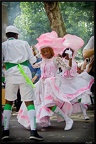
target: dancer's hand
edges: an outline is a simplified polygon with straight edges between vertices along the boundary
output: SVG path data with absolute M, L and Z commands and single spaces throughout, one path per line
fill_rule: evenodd
M 69 58 L 72 58 L 72 52 L 69 48 L 69 50 L 66 50 L 65 53 L 69 55 Z

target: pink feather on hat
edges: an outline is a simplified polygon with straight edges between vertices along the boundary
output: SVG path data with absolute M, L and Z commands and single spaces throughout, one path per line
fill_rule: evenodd
M 64 42 L 65 38 L 58 38 L 58 36 L 56 32 L 55 31 L 51 31 L 53 32 L 43 34 L 39 36 L 41 37 L 37 38 L 38 42 L 35 46 L 39 51 L 43 48 L 48 46 L 52 48 L 54 51 L 55 55 L 59 55 L 57 54 L 61 52 L 64 50 L 64 45 L 62 43 Z
M 74 51 L 73 57 L 75 57 L 76 54 L 78 50 L 79 49 L 83 47 L 84 43 L 83 39 L 75 35 L 67 34 L 62 38 L 65 38 L 65 41 L 63 42 L 64 48 L 65 49 L 69 47 L 73 49 Z
M 54 31 L 46 33 L 45 33 L 39 36 L 41 37 L 37 38 L 38 41 L 40 41 L 46 38 L 58 38 L 58 36 L 56 32 Z
M 59 38 L 56 32 L 54 31 L 46 33 L 40 35 L 39 38 L 37 38 L 38 43 L 34 46 L 40 51 L 41 49 L 49 46 L 50 47 L 54 50 L 55 55 L 58 55 L 59 53 L 61 54 L 65 49 L 69 47 L 73 49 L 74 50 L 74 54 L 73 56 L 74 58 L 76 54 L 78 49 L 83 48 L 81 47 L 85 44 L 84 43 L 83 39 L 75 35 L 67 34 L 62 38 Z

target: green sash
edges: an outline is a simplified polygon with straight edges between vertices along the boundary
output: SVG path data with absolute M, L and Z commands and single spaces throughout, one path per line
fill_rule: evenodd
M 20 72 L 23 76 L 28 84 L 32 86 L 34 89 L 35 85 L 31 82 L 33 81 L 26 75 L 22 66 L 20 65 L 22 64 L 18 64 L 18 68 Z
M 18 66 L 18 68 L 20 72 L 23 76 L 28 84 L 32 86 L 34 89 L 35 85 L 31 82 L 33 81 L 28 77 L 24 71 L 23 67 L 21 66 L 23 65 L 28 66 L 28 60 L 24 62 L 19 64 L 12 63 L 6 62 L 5 64 L 6 70 L 10 69 L 11 67 Z
M 10 68 L 15 66 L 19 64 L 14 63 L 6 62 L 5 63 L 6 70 L 10 69 Z M 22 65 L 28 66 L 28 59 L 27 61 L 20 63 Z

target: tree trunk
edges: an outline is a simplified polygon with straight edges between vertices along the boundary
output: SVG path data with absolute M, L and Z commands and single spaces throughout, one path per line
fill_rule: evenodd
M 59 3 L 57 2 L 44 2 L 43 1 L 45 10 L 50 22 L 50 26 L 52 30 L 56 31 L 59 37 L 63 37 L 66 33 L 66 30 L 63 19 L 62 18 L 61 11 L 60 13 Z
M 7 39 L 5 34 L 5 30 L 7 26 L 8 22 L 6 21 L 8 21 L 7 16 L 7 6 L 4 4 L 2 4 L 2 42 L 6 41 Z

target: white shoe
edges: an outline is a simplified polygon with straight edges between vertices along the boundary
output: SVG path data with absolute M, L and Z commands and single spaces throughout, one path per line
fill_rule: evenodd
M 65 130 L 70 130 L 72 128 L 73 124 L 73 120 L 71 119 L 70 119 L 66 121 L 66 125 L 64 129 Z
M 85 116 L 84 117 L 85 120 L 89 120 L 89 118 L 87 115 Z

